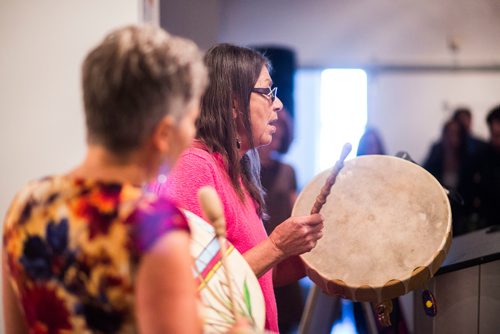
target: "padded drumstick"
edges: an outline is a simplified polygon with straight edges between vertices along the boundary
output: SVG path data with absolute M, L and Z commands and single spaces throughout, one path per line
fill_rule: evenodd
M 330 194 L 331 188 L 335 182 L 338 174 L 344 165 L 344 161 L 352 149 L 351 143 L 345 143 L 342 150 L 339 160 L 335 164 L 330 175 L 329 175 L 322 188 L 319 195 L 317 196 L 312 209 L 311 210 L 311 214 L 319 213 L 322 207 L 326 202 L 326 197 Z
M 220 248 L 221 262 L 224 269 L 226 281 L 227 281 L 229 293 L 229 297 L 231 302 L 231 309 L 236 323 L 239 317 L 237 310 L 237 306 L 233 291 L 229 267 L 226 260 L 226 224 L 222 205 L 221 201 L 214 188 L 208 186 L 204 186 L 198 192 L 198 197 L 200 205 L 205 216 L 213 225 Z

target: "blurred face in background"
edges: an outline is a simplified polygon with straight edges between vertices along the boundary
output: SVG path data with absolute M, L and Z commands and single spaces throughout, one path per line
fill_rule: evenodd
M 443 140 L 445 145 L 449 148 L 455 150 L 455 149 L 459 149 L 462 144 L 461 131 L 460 125 L 458 122 L 454 121 L 448 124 L 444 133 L 444 137 Z
M 462 124 L 467 132 L 470 132 L 472 124 L 472 120 L 470 115 L 466 113 L 460 113 L 458 117 L 458 121 Z

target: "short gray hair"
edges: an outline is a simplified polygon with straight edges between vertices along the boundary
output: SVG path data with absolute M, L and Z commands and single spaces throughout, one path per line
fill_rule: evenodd
M 160 120 L 165 116 L 170 114 L 178 120 L 182 118 L 189 104 L 199 99 L 207 85 L 207 71 L 203 63 L 202 54 L 198 48 L 192 41 L 171 35 L 161 28 L 150 25 L 131 25 L 112 31 L 87 56 L 82 67 L 82 83 L 88 143 L 101 145 L 115 154 L 121 155 L 139 147 L 152 132 Z

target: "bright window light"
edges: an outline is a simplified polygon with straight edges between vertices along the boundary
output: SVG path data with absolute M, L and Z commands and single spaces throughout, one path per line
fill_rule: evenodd
M 354 334 L 358 333 L 356 329 L 354 314 L 354 309 L 353 302 L 349 300 L 341 299 L 342 311 L 342 318 L 336 321 L 333 326 L 330 334 Z
M 360 69 L 325 69 L 321 74 L 320 120 L 319 131 L 319 140 L 317 143 L 316 166 L 316 173 L 326 169 L 332 167 L 339 157 L 344 143 L 348 142 L 352 144 L 352 153 L 347 157 L 354 157 L 356 152 L 359 139 L 363 133 L 367 122 L 367 77 L 366 72 Z

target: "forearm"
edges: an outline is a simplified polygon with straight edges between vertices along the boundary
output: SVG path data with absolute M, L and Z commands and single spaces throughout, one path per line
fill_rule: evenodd
M 266 238 L 266 239 L 254 247 L 243 254 L 243 256 L 255 274 L 258 278 L 265 274 L 268 271 L 282 261 L 286 256 L 271 240 L 270 238 Z
M 305 268 L 303 263 L 299 256 L 291 256 L 285 259 L 285 255 L 275 247 L 273 243 L 267 238 L 265 241 L 243 254 L 244 257 L 257 277 L 259 278 L 269 270 L 274 267 L 273 274 L 273 282 L 275 286 L 281 286 L 289 284 L 296 281 L 305 276 Z

